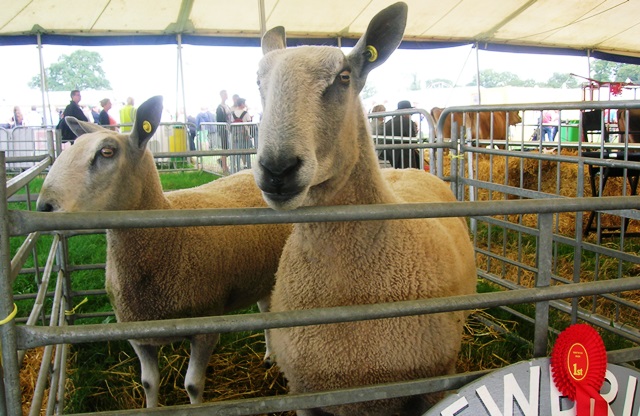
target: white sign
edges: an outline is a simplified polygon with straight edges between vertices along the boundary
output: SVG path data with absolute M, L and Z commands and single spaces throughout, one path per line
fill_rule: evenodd
M 493 372 L 464 387 L 457 393 L 448 396 L 422 416 L 576 416 L 575 404 L 566 397 L 561 396 L 552 379 L 549 358 L 541 358 L 512 365 Z M 613 364 L 608 364 L 604 383 L 600 392 L 610 408 L 608 415 L 595 415 L 598 416 L 640 416 L 640 372 Z

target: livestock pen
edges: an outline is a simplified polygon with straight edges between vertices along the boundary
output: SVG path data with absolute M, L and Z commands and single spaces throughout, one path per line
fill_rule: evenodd
M 23 353 L 16 352 L 45 346 L 40 379 L 32 402 L 31 414 L 40 414 L 45 389 L 49 389 L 50 399 L 42 412 L 50 414 L 64 411 L 67 345 L 72 344 L 198 333 L 250 331 L 294 325 L 311 325 L 471 309 L 475 311 L 469 320 L 516 338 L 523 344 L 521 359 L 548 356 L 557 334 L 572 322 L 586 322 L 599 329 L 606 343 L 609 362 L 638 367 L 640 356 L 640 280 L 638 276 L 640 242 L 636 235 L 640 213 L 633 183 L 640 165 L 631 158 L 636 146 L 627 142 L 623 134 L 608 144 L 593 137 L 589 142 L 530 142 L 528 121 L 548 108 L 580 117 L 580 109 L 597 108 L 638 109 L 640 102 L 613 102 L 474 106 L 445 109 L 442 118 L 458 112 L 470 117 L 481 112 L 522 111 L 524 124 L 511 127 L 511 135 L 504 140 L 477 137 L 472 130 L 464 129 L 462 138 L 454 128 L 451 139 L 434 134 L 440 129 L 425 110 L 410 110 L 418 121 L 421 134 L 414 143 L 388 143 L 385 138 L 384 150 L 403 149 L 410 145 L 423 150 L 430 170 L 450 182 L 460 202 L 454 205 L 445 203 L 380 206 L 307 207 L 288 212 L 276 212 L 269 209 L 106 212 L 59 214 L 7 209 L 9 197 L 52 164 L 55 153 L 41 155 L 33 167 L 7 181 L 7 169 L 13 161 L 0 152 L 2 187 L 0 262 L 0 307 L 2 347 L 3 387 L 0 401 L 7 415 L 21 414 L 19 371 Z M 459 216 L 469 218 L 476 255 L 480 291 L 477 295 L 376 305 L 365 305 L 298 312 L 236 315 L 138 323 L 76 325 L 65 311 L 72 311 L 82 298 L 96 294 L 74 292 L 73 271 L 102 265 L 68 264 L 68 233 L 85 233 L 107 228 L 209 226 L 266 223 L 366 220 Z M 474 367 L 457 375 L 333 392 L 210 402 L 194 406 L 168 406 L 154 410 L 158 413 L 241 415 L 278 413 L 293 409 L 409 395 L 459 388 L 507 363 L 497 361 L 485 369 Z M 40 284 L 30 322 L 12 320 L 14 307 L 13 284 L 19 273 L 35 274 Z M 54 235 L 46 264 L 22 271 L 22 265 L 40 236 L 50 233 Z M 519 327 L 512 333 L 499 324 L 497 316 L 506 316 Z M 9 245 L 11 236 L 27 236 L 22 247 L 13 253 Z M 594 212 L 592 230 L 585 230 L 590 212 Z M 184 157 L 205 155 L 209 150 L 194 153 L 184 152 Z M 584 151 L 597 152 L 600 157 L 582 157 Z M 613 153 L 624 155 L 621 159 L 608 156 Z M 599 179 L 610 176 L 606 184 Z M 493 313 L 479 313 L 489 308 Z

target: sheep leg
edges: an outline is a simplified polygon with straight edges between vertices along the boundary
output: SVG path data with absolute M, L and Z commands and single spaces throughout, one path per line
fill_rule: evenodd
M 158 360 L 157 346 L 140 344 L 134 341 L 130 341 L 140 361 L 141 367 L 141 381 L 145 392 L 147 408 L 157 407 L 158 403 L 158 399 L 160 375 Z
M 270 347 L 269 338 L 269 330 L 265 329 L 264 333 L 265 343 L 265 353 L 263 361 L 264 361 L 264 365 L 268 368 L 270 368 L 272 364 Z M 257 301 L 258 309 L 259 307 L 260 312 L 268 312 L 270 308 L 270 301 L 271 299 L 269 295 Z
M 206 334 L 192 336 L 189 343 L 191 344 L 190 351 L 191 351 L 187 373 L 185 377 L 185 388 L 188 392 L 191 404 L 202 403 L 203 397 L 206 370 L 212 353 L 219 339 L 219 334 Z

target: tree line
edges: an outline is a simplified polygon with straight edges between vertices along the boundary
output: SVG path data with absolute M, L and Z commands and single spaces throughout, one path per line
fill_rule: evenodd
M 101 65 L 103 61 L 99 53 L 86 50 L 78 50 L 68 55 L 61 55 L 57 61 L 45 69 L 48 91 L 69 91 L 76 89 L 110 90 L 111 86 Z M 584 82 L 568 73 L 554 73 L 546 82 L 537 82 L 532 79 L 522 79 L 512 72 L 489 69 L 480 70 L 480 86 L 488 88 L 509 86 L 522 87 L 577 88 Z M 591 78 L 603 82 L 631 82 L 640 85 L 640 65 L 624 64 L 594 59 L 591 68 Z M 434 79 L 421 81 L 417 73 L 413 73 L 408 88 L 410 90 L 420 90 L 424 88 L 445 88 L 454 86 L 452 81 L 447 79 Z M 29 83 L 29 88 L 40 89 L 41 78 L 39 74 L 33 77 Z M 375 86 L 368 84 L 363 92 L 365 98 L 375 95 Z M 473 78 L 466 86 L 477 86 L 477 74 Z
M 503 72 L 496 71 L 492 69 L 480 70 L 480 85 L 487 88 L 508 86 L 531 87 L 536 86 L 550 88 L 577 88 L 581 86 L 584 81 L 568 73 L 562 73 L 554 72 L 552 76 L 545 82 L 537 82 L 532 79 L 521 79 L 515 74 L 507 71 Z M 638 65 L 617 63 L 608 61 L 594 59 L 591 65 L 591 74 L 590 78 L 602 82 L 630 82 L 636 84 L 640 84 L 640 66 Z M 467 86 L 473 86 L 477 85 L 477 75 L 474 75 L 473 79 Z

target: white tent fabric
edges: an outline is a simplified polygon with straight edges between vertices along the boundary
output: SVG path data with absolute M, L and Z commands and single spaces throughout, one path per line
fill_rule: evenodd
M 373 15 L 394 1 L 390 0 L 91 0 L 6 0 L 0 9 L 0 45 L 34 43 L 37 34 L 44 43 L 63 43 L 83 45 L 98 41 L 107 44 L 128 42 L 132 44 L 151 41 L 153 37 L 159 42 L 175 42 L 179 34 L 182 43 L 258 45 L 260 36 L 265 29 L 280 25 L 284 26 L 292 40 L 313 38 L 320 42 L 349 45 L 362 34 Z M 611 54 L 631 63 L 640 57 L 640 0 L 406 0 L 409 6 L 409 17 L 403 47 L 426 48 L 461 43 L 477 43 L 480 48 L 497 49 L 513 47 L 512 51 L 535 47 L 551 53 Z

